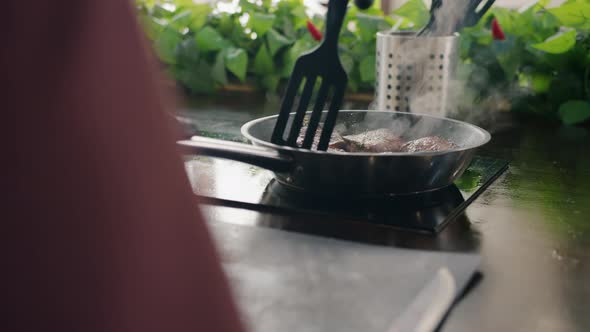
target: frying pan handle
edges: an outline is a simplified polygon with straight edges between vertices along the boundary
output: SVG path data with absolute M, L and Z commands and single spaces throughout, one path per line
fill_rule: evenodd
M 176 143 L 186 149 L 189 154 L 193 154 L 220 158 L 233 160 L 246 163 L 273 171 L 278 172 L 287 172 L 293 169 L 294 165 L 294 161 L 292 157 L 280 153 L 274 150 L 245 144 L 197 136 L 193 136 L 190 140 L 181 140 Z

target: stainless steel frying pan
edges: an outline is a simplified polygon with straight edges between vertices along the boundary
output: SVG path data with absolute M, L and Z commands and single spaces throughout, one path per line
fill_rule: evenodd
M 435 190 L 452 184 L 468 167 L 477 148 L 487 143 L 490 139 L 490 133 L 478 127 L 461 121 L 413 113 L 382 111 L 340 111 L 335 130 L 343 135 L 355 134 L 374 129 L 389 128 L 407 140 L 415 139 L 427 136 L 439 136 L 460 145 L 456 149 L 438 152 L 398 153 L 358 153 L 328 152 L 300 149 L 277 145 L 269 142 L 277 116 L 266 117 L 247 122 L 241 129 L 242 133 L 253 145 L 225 141 L 201 137 L 194 137 L 190 140 L 179 141 L 178 144 L 189 149 L 187 153 L 230 159 L 269 169 L 275 173 L 275 178 L 282 184 L 296 190 L 332 195 L 361 195 L 408 194 Z

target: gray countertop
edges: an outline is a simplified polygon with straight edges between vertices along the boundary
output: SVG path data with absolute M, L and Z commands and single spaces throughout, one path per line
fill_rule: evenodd
M 590 306 L 590 216 L 590 133 L 589 129 L 537 123 L 516 123 L 510 128 L 493 132 L 493 140 L 481 152 L 487 155 L 512 160 L 510 169 L 473 203 L 461 217 L 436 236 L 406 233 L 376 226 L 358 226 L 338 218 L 320 217 L 260 212 L 224 207 L 204 206 L 204 213 L 212 225 L 218 223 L 242 224 L 255 229 L 269 227 L 378 245 L 384 248 L 405 248 L 481 254 L 483 279 L 466 298 L 457 305 L 441 330 L 457 332 L 488 331 L 590 331 L 590 317 L 587 313 Z M 262 102 L 240 100 L 238 105 L 224 103 L 218 100 L 205 103 L 196 103 L 185 109 L 185 115 L 201 123 L 211 116 L 217 116 L 215 132 L 237 131 L 243 121 L 271 113 Z M 226 115 L 215 111 L 222 107 Z M 302 223 L 314 227 L 301 227 Z
M 479 264 L 479 255 L 417 250 L 399 249 L 363 244 L 269 229 L 264 229 L 224 223 L 211 223 L 211 228 L 219 246 L 227 275 L 233 287 L 239 307 L 251 331 L 260 332 L 293 331 L 387 332 L 392 322 L 400 316 L 421 290 L 436 274 L 440 268 L 448 269 L 455 283 L 447 290 L 457 297 L 472 278 Z M 438 298 L 431 298 L 432 304 Z

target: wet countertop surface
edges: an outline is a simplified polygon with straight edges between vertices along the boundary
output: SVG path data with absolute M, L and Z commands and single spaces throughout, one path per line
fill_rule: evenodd
M 436 236 L 397 231 L 377 225 L 350 223 L 343 219 L 297 214 L 283 214 L 204 205 L 202 209 L 209 222 L 240 224 L 246 227 L 268 227 L 389 247 L 481 254 L 483 279 L 455 308 L 443 327 L 442 331 L 586 331 L 590 330 L 590 252 L 590 129 L 575 127 L 564 127 L 554 124 L 513 121 L 492 132 L 494 138 L 480 153 L 488 156 L 511 160 L 510 168 L 475 201 L 467 209 L 465 213 Z M 198 129 L 223 138 L 225 134 L 236 135 L 245 121 L 274 113 L 279 101 L 263 102 L 259 99 L 217 98 L 190 102 L 181 109 L 181 117 L 188 123 L 196 122 Z M 353 110 L 355 105 L 346 105 Z
M 464 290 L 470 286 L 480 261 L 479 255 L 404 249 L 363 244 L 260 227 L 251 227 L 221 222 L 213 222 L 209 224 L 222 258 L 224 268 L 248 331 L 257 332 L 289 331 L 294 332 L 321 332 L 328 331 L 351 332 L 390 332 L 409 307 L 416 306 L 425 310 L 441 310 L 444 315 L 454 300 L 461 297 Z M 426 295 L 424 303 L 415 303 L 423 291 Z M 425 287 L 433 281 L 436 286 L 425 291 Z

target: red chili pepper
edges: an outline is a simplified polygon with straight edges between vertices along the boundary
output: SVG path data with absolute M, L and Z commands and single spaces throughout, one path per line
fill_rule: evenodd
M 307 28 L 310 33 L 312 36 L 316 41 L 320 41 L 323 39 L 323 35 L 317 28 L 309 19 L 307 22 Z
M 495 40 L 505 40 L 505 35 L 500 26 L 496 18 L 494 18 L 491 25 L 492 35 Z

